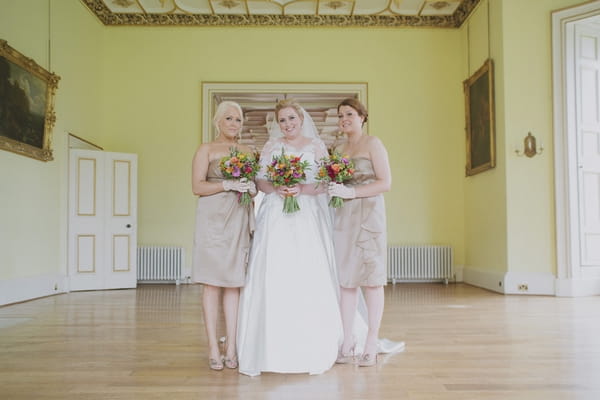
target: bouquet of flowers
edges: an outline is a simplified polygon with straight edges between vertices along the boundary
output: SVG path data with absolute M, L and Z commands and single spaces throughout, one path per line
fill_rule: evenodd
M 353 162 L 346 156 L 344 156 L 337 152 L 333 151 L 329 156 L 321 159 L 318 165 L 318 171 L 315 179 L 321 183 L 327 183 L 331 182 L 342 183 L 350 179 L 355 171 Z M 339 208 L 343 206 L 343 199 L 334 195 L 330 200 L 329 205 L 334 208 Z
M 281 155 L 273 156 L 273 160 L 267 166 L 266 177 L 275 187 L 282 186 L 291 186 L 303 182 L 306 178 L 306 170 L 310 169 L 309 162 L 300 160 L 302 156 L 286 155 L 282 147 Z M 283 212 L 288 213 L 296 212 L 300 209 L 296 198 L 290 195 L 285 197 L 284 201 Z
M 220 163 L 220 167 L 223 174 L 226 179 L 230 179 L 253 180 L 258 172 L 259 168 L 258 162 L 254 154 L 251 154 L 240 152 L 233 146 L 230 150 L 230 154 L 221 158 Z M 252 198 L 248 192 L 239 193 L 239 204 L 246 206 L 252 202 Z

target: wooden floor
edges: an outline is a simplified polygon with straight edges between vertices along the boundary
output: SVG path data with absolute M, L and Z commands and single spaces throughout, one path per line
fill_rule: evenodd
M 208 370 L 206 346 L 202 323 L 199 285 L 146 285 L 134 290 L 76 292 L 0 307 L 0 399 L 169 399 L 392 399 L 431 400 L 508 399 L 547 400 L 600 399 L 600 297 L 564 298 L 529 296 L 504 296 L 462 284 L 398 284 L 386 286 L 386 307 L 381 336 L 407 342 L 406 352 L 381 358 L 376 368 L 361 368 L 351 365 L 337 365 L 320 376 L 271 374 L 250 378 L 232 370 L 217 372 Z

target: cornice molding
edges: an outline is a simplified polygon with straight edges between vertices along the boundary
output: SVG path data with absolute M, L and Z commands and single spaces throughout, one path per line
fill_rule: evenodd
M 306 26 L 339 27 L 422 27 L 457 28 L 461 26 L 481 0 L 465 0 L 452 15 L 448 16 L 360 15 L 349 16 L 327 15 L 231 15 L 181 14 L 121 13 L 114 13 L 100 0 L 81 0 L 99 19 L 104 25 L 111 26 L 247 26 L 275 26 L 298 27 Z

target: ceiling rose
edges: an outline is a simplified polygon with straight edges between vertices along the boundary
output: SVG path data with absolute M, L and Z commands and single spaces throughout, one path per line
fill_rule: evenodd
M 344 2 L 342 1 L 331 1 L 325 4 L 326 8 L 327 7 L 335 10 L 344 6 Z
M 438 1 L 431 4 L 431 7 L 437 10 L 439 10 L 447 7 L 451 5 L 446 1 Z
M 221 5 L 229 9 L 237 7 L 239 4 L 239 2 L 231 0 L 224 0 L 220 2 Z

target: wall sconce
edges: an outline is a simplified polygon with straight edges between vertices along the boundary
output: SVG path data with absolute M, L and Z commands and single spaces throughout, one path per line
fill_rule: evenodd
M 540 143 L 539 152 L 536 145 L 536 138 L 529 131 L 524 140 L 524 148 L 522 152 L 517 148 L 515 152 L 517 156 L 522 156 L 524 155 L 531 158 L 536 155 L 540 155 L 543 151 L 543 145 Z

